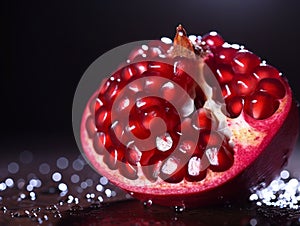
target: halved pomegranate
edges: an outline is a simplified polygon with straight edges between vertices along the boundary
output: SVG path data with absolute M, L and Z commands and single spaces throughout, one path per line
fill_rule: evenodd
M 83 114 L 81 126 L 81 141 L 85 156 L 99 173 L 107 177 L 111 182 L 129 192 L 133 196 L 141 200 L 149 200 L 160 205 L 195 207 L 238 199 L 249 194 L 250 188 L 263 182 L 268 183 L 276 176 L 286 163 L 295 143 L 298 131 L 298 117 L 297 108 L 293 100 L 291 90 L 286 79 L 282 77 L 278 70 L 262 61 L 258 56 L 242 47 L 226 43 L 219 34 L 212 32 L 201 37 L 188 38 L 183 27 L 179 24 L 173 44 L 157 41 L 151 42 L 136 49 L 129 55 L 127 63 L 105 80 L 98 90 L 90 99 Z

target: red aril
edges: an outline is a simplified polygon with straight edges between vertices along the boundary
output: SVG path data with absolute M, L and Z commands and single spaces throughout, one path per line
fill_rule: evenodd
M 293 100 L 292 92 L 287 82 L 275 68 L 262 62 L 259 57 L 244 48 L 240 49 L 225 42 L 219 34 L 212 32 L 193 42 L 189 40 L 182 26 L 178 26 L 173 45 L 154 41 L 140 47 L 135 48 L 129 56 L 126 64 L 119 68 L 100 86 L 99 90 L 90 99 L 83 113 L 81 127 L 81 141 L 84 154 L 97 171 L 108 178 L 111 182 L 129 192 L 133 196 L 141 200 L 150 200 L 154 203 L 163 205 L 191 207 L 208 205 L 220 202 L 241 200 L 249 194 L 250 188 L 261 183 L 269 183 L 283 168 L 294 146 L 298 132 L 298 117 L 297 108 Z

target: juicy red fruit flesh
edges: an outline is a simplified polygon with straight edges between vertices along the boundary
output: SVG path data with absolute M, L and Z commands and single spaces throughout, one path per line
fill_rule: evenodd
M 260 182 L 261 178 L 252 176 L 246 182 L 244 174 L 250 176 L 249 170 L 262 175 L 266 181 L 271 180 L 282 167 L 281 154 L 287 156 L 291 151 L 297 135 L 297 129 L 289 118 L 295 115 L 289 87 L 277 69 L 262 62 L 260 58 L 248 50 L 229 45 L 220 35 L 214 32 L 205 35 L 194 44 L 186 38 L 184 29 L 178 26 L 173 51 L 170 45 L 157 42 L 149 43 L 149 47 L 138 48 L 129 55 L 130 63 L 119 69 L 104 82 L 96 96 L 96 101 L 91 102 L 88 115 L 83 128 L 87 131 L 87 139 L 91 141 L 95 156 L 103 158 L 104 168 L 92 162 L 101 173 L 126 190 L 133 191 L 136 197 L 143 199 L 149 198 L 160 204 L 166 204 L 165 200 L 172 198 L 170 205 L 181 203 L 192 206 L 201 205 L 216 201 L 218 196 L 234 195 L 234 190 L 240 186 L 242 191 Z M 273 170 L 262 172 L 259 167 L 264 161 L 268 162 L 266 155 L 272 153 L 276 142 L 282 146 L 282 151 L 278 150 L 273 154 L 280 156 L 268 167 Z M 275 121 L 279 136 L 275 133 L 255 143 L 260 136 L 265 136 L 273 119 L 280 118 Z M 214 89 L 220 89 L 221 100 L 216 98 L 216 107 L 212 107 L 214 98 L 203 84 Z M 205 62 L 213 74 L 202 71 L 200 62 Z M 283 136 L 282 130 L 289 126 L 293 128 Z M 246 134 L 242 134 L 244 125 L 249 123 L 250 127 L 245 127 Z M 144 190 L 139 186 L 145 182 Z M 279 114 L 286 114 L 282 120 Z M 183 190 L 190 185 L 192 189 Z M 243 159 L 243 155 L 251 156 Z M 191 192 L 194 188 L 199 192 Z M 202 204 L 199 200 L 207 200 Z M 220 107 L 221 111 L 216 110 Z

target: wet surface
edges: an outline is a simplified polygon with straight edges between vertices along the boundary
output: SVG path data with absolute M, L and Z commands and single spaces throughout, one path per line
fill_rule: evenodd
M 230 205 L 189 210 L 182 207 L 164 207 L 152 205 L 151 200 L 145 203 L 134 200 L 127 194 L 109 183 L 106 178 L 98 174 L 87 164 L 78 151 L 66 152 L 48 152 L 44 155 L 26 150 L 0 159 L 0 226 L 15 225 L 87 225 L 159 225 L 281 225 L 300 225 L 300 205 L 299 158 L 299 151 L 295 151 L 287 170 L 283 171 L 280 178 L 264 191 L 259 189 L 244 206 L 234 206 Z M 282 199 L 288 205 L 282 206 L 275 206 L 283 203 L 279 200 Z

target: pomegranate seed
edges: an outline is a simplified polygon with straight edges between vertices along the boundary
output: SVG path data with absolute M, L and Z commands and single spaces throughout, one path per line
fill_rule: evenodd
M 207 171 L 205 167 L 204 169 L 204 165 L 205 165 L 209 165 L 207 163 L 205 164 L 204 161 L 205 161 L 204 158 L 202 159 L 201 160 L 202 156 L 198 156 L 196 155 L 192 157 L 191 157 L 189 161 L 188 160 L 187 171 L 185 178 L 188 181 L 199 181 L 203 180 L 206 176 Z
M 195 137 L 196 134 L 198 138 L 198 133 L 193 127 L 192 123 L 192 119 L 190 118 L 185 118 L 182 122 L 177 125 L 176 129 L 175 129 L 178 134 L 182 136 L 186 139 L 188 139 L 190 137 Z
M 102 99 L 98 98 L 94 98 L 92 102 L 91 100 L 90 109 L 90 111 L 93 116 L 96 114 L 94 113 L 98 111 L 100 107 L 104 105 L 104 101 Z
M 128 162 L 132 165 L 137 165 L 138 162 L 140 162 L 142 155 L 142 153 L 135 144 L 130 144 L 125 153 L 125 157 Z
M 224 44 L 224 40 L 217 32 L 213 31 L 208 34 L 204 35 L 201 40 L 202 41 L 203 41 L 209 46 L 214 48 L 220 46 Z
M 100 132 L 94 135 L 93 143 L 93 146 L 98 154 L 103 154 L 105 150 L 106 149 L 110 148 L 112 145 L 112 143 L 109 135 L 108 137 L 104 132 Z
M 119 145 L 120 143 L 126 145 L 129 140 L 129 138 L 125 132 L 125 130 L 123 124 L 118 121 L 115 121 L 110 128 L 109 133 L 107 134 L 109 134 L 111 138 L 114 143 L 114 144 Z
M 260 58 L 251 52 L 242 50 L 244 51 L 238 51 L 235 56 L 232 62 L 232 68 L 235 73 L 240 74 L 252 73 L 254 68 L 260 65 Z
M 229 115 L 229 117 L 234 118 L 238 117 L 241 113 L 242 109 L 243 111 L 244 102 L 243 98 L 242 98 L 238 96 L 234 96 L 234 97 L 226 99 L 226 111 L 227 109 L 226 115 Z
M 205 153 L 210 163 L 210 169 L 215 172 L 220 172 L 228 170 L 231 167 L 233 163 L 233 157 L 231 153 L 225 148 L 223 146 L 219 148 L 214 147 L 207 149 Z
M 185 169 L 183 165 L 181 164 L 180 160 L 176 158 L 173 156 L 169 157 L 163 162 L 160 172 L 161 171 L 159 175 L 163 180 L 169 183 L 178 183 L 182 181 L 185 175 Z
M 175 89 L 175 85 L 171 82 L 166 82 L 168 83 L 163 84 L 161 88 L 161 92 L 163 99 L 164 99 L 170 102 L 174 102 L 180 98 L 180 96 L 178 94 L 178 90 Z
M 238 49 L 230 47 L 218 46 L 214 51 L 215 59 L 218 64 L 230 64 L 232 61 L 235 55 L 238 50 Z
M 276 78 L 280 77 L 280 72 L 275 68 L 269 65 L 261 65 L 257 67 L 256 67 L 253 73 L 255 77 L 259 79 L 268 78 Z
M 100 131 L 107 131 L 110 125 L 111 119 L 110 117 L 111 115 L 110 111 L 107 110 L 105 106 L 101 106 L 103 107 L 99 108 L 98 112 L 96 112 L 95 120 L 96 126 L 99 132 Z
M 146 61 L 140 61 L 142 62 L 135 63 L 135 67 L 137 70 L 139 75 L 140 75 L 146 71 L 147 71 L 148 66 L 148 62 Z
M 233 70 L 229 67 L 224 65 L 224 66 L 219 68 L 216 72 L 218 81 L 222 84 L 223 83 L 227 83 L 229 82 L 234 78 L 234 74 Z
M 160 173 L 160 171 L 163 161 L 159 159 L 156 156 L 158 155 L 154 156 L 148 161 L 147 165 L 143 165 L 143 168 L 142 168 L 145 175 L 149 180 L 154 182 L 155 181 L 157 180 Z M 144 157 L 144 152 L 143 155 L 142 157 Z
M 150 76 L 145 78 L 144 88 L 144 92 L 152 96 L 159 96 L 160 92 L 160 90 L 165 81 L 166 80 L 158 76 L 152 76 L 152 74 L 148 73 L 151 74 L 147 76 Z
M 257 82 L 257 81 L 254 76 L 245 74 L 243 75 L 236 75 L 234 79 L 234 80 L 228 85 L 232 87 L 231 90 L 234 89 L 236 94 L 236 95 L 243 96 L 247 96 L 251 94 L 255 89 Z
M 194 141 L 190 140 L 184 140 L 178 145 L 178 149 L 180 152 L 181 153 L 185 155 L 190 156 L 195 152 L 196 148 L 196 143 Z
M 126 92 L 126 94 L 128 89 L 128 95 L 131 96 L 131 95 L 134 96 L 138 93 L 141 92 L 142 92 L 142 91 L 144 87 L 143 81 L 139 79 L 137 80 L 135 80 L 130 83 L 126 86 L 126 90 L 127 88 Z
M 121 77 L 122 81 L 127 81 L 133 77 L 138 74 L 138 70 L 136 69 L 135 65 L 131 64 L 132 65 L 129 65 L 123 68 L 121 73 Z
M 175 57 L 173 60 L 173 75 L 174 73 L 173 80 L 176 82 L 181 85 L 183 85 L 185 84 L 181 82 L 187 79 L 190 78 L 194 79 L 194 76 L 198 74 L 197 73 L 198 70 L 194 61 L 183 57 Z M 185 88 L 184 86 L 183 88 Z
M 137 171 L 137 167 L 130 164 L 131 163 L 125 162 L 123 162 L 119 164 L 119 172 L 124 176 L 129 179 L 134 180 L 136 180 L 138 178 Z
M 117 81 L 113 81 L 110 85 L 106 91 L 104 95 L 105 99 L 105 100 L 110 101 L 114 100 L 114 99 L 117 95 L 119 91 L 119 85 Z
M 141 120 L 138 118 L 134 118 L 131 113 L 129 121 L 129 127 L 127 127 L 127 130 L 131 132 L 134 136 L 140 139 L 144 139 L 148 138 L 151 134 L 149 130 L 148 130 L 141 124 Z
M 234 88 L 232 84 L 226 84 L 221 86 L 222 95 L 224 98 L 225 99 L 230 98 L 237 95 L 237 93 L 235 87 Z
M 89 137 L 93 137 L 97 131 L 97 129 L 95 125 L 95 120 L 93 116 L 91 115 L 87 118 L 86 123 L 86 127 Z
M 198 146 L 200 149 L 201 150 L 205 149 L 208 147 L 216 147 L 221 146 L 222 142 L 223 144 L 224 137 L 219 132 L 215 131 L 206 130 L 201 133 L 200 131 L 200 136 L 198 142 Z
M 128 116 L 134 102 L 133 99 L 133 97 L 129 96 L 126 94 L 125 94 L 121 96 L 123 97 L 118 97 L 117 99 L 113 104 L 112 108 L 112 112 L 113 112 L 115 116 L 117 116 L 119 121 L 123 121 L 119 118 L 123 118 L 122 119 L 127 116 Z M 123 117 L 118 117 L 121 115 Z M 114 119 L 114 117 L 111 118 Z
M 210 111 L 204 108 L 201 108 L 195 112 L 192 118 L 192 121 L 193 127 L 199 130 L 204 129 L 210 130 L 212 125 L 212 116 Z
M 148 72 L 153 73 L 159 73 L 159 75 L 165 78 L 171 79 L 173 76 L 173 69 L 172 65 L 164 63 L 151 61 L 148 66 Z
M 279 106 L 279 102 L 273 97 L 267 93 L 259 91 L 258 91 L 253 94 L 253 95 L 246 99 L 245 105 L 244 109 L 247 114 L 255 119 L 262 120 L 270 117 L 275 113 Z
M 106 164 L 111 170 L 115 170 L 119 168 L 119 163 L 122 159 L 124 155 L 124 151 L 120 149 L 113 148 L 109 150 L 105 152 L 104 151 L 104 156 L 103 160 Z
M 277 79 L 273 78 L 265 78 L 261 80 L 260 81 L 258 85 L 257 90 L 264 92 L 265 92 L 271 95 L 275 98 L 278 99 L 282 99 L 285 95 L 286 93 L 285 88 L 281 82 Z

